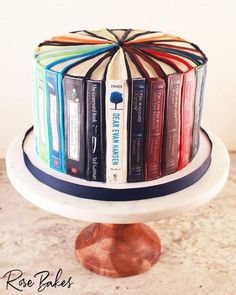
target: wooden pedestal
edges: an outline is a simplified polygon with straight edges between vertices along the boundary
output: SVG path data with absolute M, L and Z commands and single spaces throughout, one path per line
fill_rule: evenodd
M 108 224 L 94 223 L 84 229 L 78 236 L 76 242 L 76 255 L 81 264 L 88 269 L 98 274 L 113 277 L 122 277 L 134 275 L 147 271 L 158 259 L 160 255 L 161 249 L 160 239 L 152 229 L 146 225 L 141 223 L 121 225 L 117 224 Z

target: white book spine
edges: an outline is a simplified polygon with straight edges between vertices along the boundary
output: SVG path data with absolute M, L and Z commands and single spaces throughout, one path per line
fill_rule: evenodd
M 127 182 L 127 93 L 128 93 L 126 81 L 116 80 L 107 80 L 106 83 L 106 179 L 107 183 L 122 183 Z

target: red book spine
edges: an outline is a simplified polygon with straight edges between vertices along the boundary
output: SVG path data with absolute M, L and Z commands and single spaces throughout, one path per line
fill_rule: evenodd
M 163 135 L 164 117 L 165 95 L 165 81 L 159 78 L 155 79 L 149 79 L 149 97 L 147 101 L 147 110 L 146 145 L 146 150 L 145 173 L 145 180 L 151 180 L 156 179 L 161 176 L 161 161 L 162 145 Z
M 191 149 L 192 141 L 192 133 L 194 114 L 194 106 L 195 94 L 196 80 L 195 73 L 194 69 L 193 69 L 184 74 L 183 81 L 182 93 L 181 108 L 181 121 L 180 144 L 180 152 L 179 165 L 178 170 L 182 169 L 189 164 L 190 158 Z
M 168 76 L 168 82 L 166 101 L 165 114 L 164 137 L 162 159 L 163 164 L 162 171 L 163 174 L 166 175 L 176 172 L 178 170 L 179 156 L 180 132 L 180 112 L 181 94 L 183 75 L 181 74 L 172 74 Z

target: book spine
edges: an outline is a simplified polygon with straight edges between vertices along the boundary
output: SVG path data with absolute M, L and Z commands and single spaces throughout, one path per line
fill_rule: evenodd
M 39 144 L 40 136 L 39 122 L 38 115 L 38 94 L 37 75 L 36 66 L 37 64 L 35 60 L 33 62 L 33 124 L 34 128 L 35 144 L 36 153 L 42 158 L 39 151 L 39 147 L 40 143 Z
M 106 182 L 111 183 L 123 183 L 127 181 L 127 144 L 126 146 L 127 137 L 127 86 L 125 81 L 117 80 L 107 80 L 106 83 L 106 99 L 105 97 L 106 105 Z
M 105 167 L 104 163 L 105 159 L 105 146 L 104 133 L 105 129 L 104 120 L 104 114 L 105 110 L 104 103 L 104 82 L 102 81 L 87 80 L 86 95 L 86 103 L 87 101 L 86 109 L 86 116 L 87 120 L 86 127 L 86 136 L 87 158 L 87 180 L 105 182 L 105 173 L 104 169 Z
M 63 154 L 64 146 L 64 139 L 62 135 L 63 133 L 63 127 L 61 123 L 61 117 L 63 112 L 60 101 L 58 87 L 58 80 L 57 73 L 47 69 L 45 71 L 46 99 L 47 103 L 47 121 L 48 129 L 49 151 L 49 162 L 51 167 L 60 171 L 64 172 L 64 152 Z
M 47 163 L 49 163 L 49 150 L 47 126 L 47 122 L 46 97 L 45 92 L 44 75 L 44 71 L 42 66 L 37 63 L 34 66 L 34 120 L 34 124 L 36 139 L 36 150 L 39 155 L 41 159 Z
M 180 129 L 180 114 L 181 92 L 183 76 L 182 74 L 172 74 L 168 76 L 167 84 L 168 82 L 167 90 L 166 103 L 164 125 L 164 137 L 163 148 L 162 171 L 163 175 L 167 175 L 175 172 L 178 170 L 179 156 Z
M 203 79 L 201 87 L 200 102 L 200 109 L 199 122 L 199 126 L 201 125 L 201 121 L 203 108 L 204 94 L 206 80 L 207 70 L 207 64 L 204 64 Z
M 183 169 L 185 167 L 189 164 L 191 151 L 192 141 L 193 114 L 194 107 L 195 91 L 196 83 L 195 70 L 193 69 L 184 74 L 183 81 L 182 93 L 181 110 L 181 120 L 180 143 L 180 148 L 179 169 Z
M 85 178 L 85 167 L 86 163 L 85 156 L 85 144 L 86 146 L 85 137 L 85 101 L 84 97 L 85 91 L 85 82 L 83 78 L 73 77 L 69 76 L 65 76 L 63 80 L 64 103 L 65 115 L 65 159 L 66 173 L 80 178 Z
M 129 182 L 144 181 L 144 155 L 145 133 L 145 111 L 146 89 L 146 79 L 131 79 L 130 88 L 130 97 L 129 116 L 130 120 L 129 131 L 128 161 L 128 170 L 127 181 Z
M 197 152 L 199 148 L 200 142 L 200 126 L 202 109 L 204 92 L 205 77 L 206 71 L 206 65 L 204 65 L 197 68 L 196 69 L 196 88 L 195 92 L 194 113 L 194 119 L 193 126 L 192 141 L 191 160 L 193 159 Z
M 146 149 L 145 174 L 145 180 L 151 180 L 159 178 L 161 175 L 161 157 L 163 136 L 164 118 L 165 94 L 165 81 L 161 79 L 155 80 L 150 80 L 149 93 L 149 99 L 147 107 L 147 127 L 146 134 L 147 132 Z

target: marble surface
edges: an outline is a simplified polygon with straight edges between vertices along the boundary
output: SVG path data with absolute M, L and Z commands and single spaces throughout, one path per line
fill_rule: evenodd
M 89 223 L 76 221 L 51 214 L 36 207 L 26 201 L 16 192 L 7 179 L 4 160 L 0 161 L 0 295 L 15 294 L 33 295 L 38 294 L 36 285 L 21 292 L 10 289 L 6 290 L 6 279 L 2 277 L 7 271 L 18 268 L 24 272 L 24 276 L 32 278 L 35 273 L 44 270 L 50 270 L 52 280 L 59 268 L 63 269 L 63 278 L 68 279 L 71 275 L 73 284 L 69 290 L 61 287 L 55 288 L 48 288 L 40 294 L 99 295 L 137 295 L 141 294 L 160 295 L 178 294 L 193 295 L 235 295 L 236 289 L 236 154 L 231 154 L 231 167 L 230 176 L 225 187 L 215 200 L 206 205 L 187 213 L 168 219 L 148 223 L 158 234 L 162 242 L 162 254 L 157 264 L 146 273 L 132 277 L 115 279 L 96 275 L 85 269 L 75 260 L 74 247 L 76 235 Z

